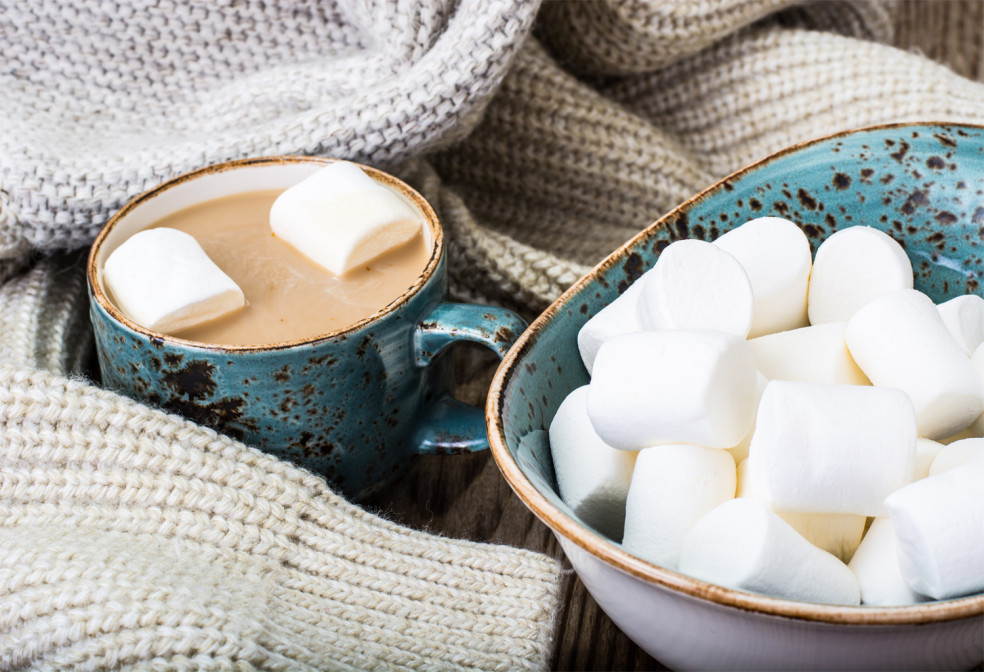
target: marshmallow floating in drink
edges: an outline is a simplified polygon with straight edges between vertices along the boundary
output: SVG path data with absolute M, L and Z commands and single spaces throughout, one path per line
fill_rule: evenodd
M 869 301 L 889 292 L 913 288 L 913 273 L 911 263 L 903 248 L 892 238 L 878 229 L 862 226 L 855 226 L 835 232 L 819 246 L 814 261 L 809 284 L 808 305 L 809 322 L 814 325 L 830 322 L 846 322 L 859 309 Z
M 139 325 L 158 332 L 171 333 L 221 317 L 240 309 L 246 304 L 240 287 L 214 263 L 191 235 L 174 229 L 159 227 L 141 231 L 131 236 L 111 253 L 104 264 L 103 280 L 122 312 Z
M 898 556 L 898 545 L 893 524 L 889 517 L 879 517 L 873 521 L 848 565 L 857 578 L 860 588 L 862 604 L 870 606 L 896 606 L 916 604 L 930 599 L 915 592 L 905 583 L 900 570 Z
M 704 516 L 687 536 L 680 552 L 679 571 L 699 579 L 724 586 L 788 599 L 840 605 L 859 605 L 860 595 L 857 579 L 847 566 L 837 558 L 810 543 L 762 502 L 753 498 L 739 498 L 723 503 Z
M 870 516 L 884 515 L 883 501 L 886 496 L 909 482 L 915 472 L 916 418 L 912 403 L 904 392 L 895 389 L 848 385 L 832 385 L 771 380 L 761 399 L 749 453 L 749 467 L 754 473 L 753 480 L 760 479 L 771 507 L 777 511 L 815 513 L 840 513 Z
M 671 569 L 676 569 L 680 548 L 687 534 L 706 513 L 725 501 L 734 498 L 736 483 L 736 465 L 730 454 L 722 450 L 687 444 L 665 444 L 644 449 L 639 453 L 625 505 L 625 526 L 622 544 L 624 549 L 646 560 Z
M 690 443 L 712 448 L 727 448 L 739 442 L 751 425 L 755 408 L 757 376 L 752 356 L 746 341 L 736 336 L 722 332 L 693 330 L 660 330 L 626 334 L 609 339 L 600 348 L 595 359 L 588 394 L 588 414 L 597 433 L 608 445 L 625 450 L 638 450 L 662 443 Z
M 673 242 L 662 251 L 654 266 L 645 275 L 645 281 L 639 297 L 639 318 L 643 329 L 696 329 L 722 331 L 745 339 L 751 326 L 754 312 L 754 294 L 748 275 L 742 265 L 734 256 L 715 245 L 704 241 L 687 239 Z
M 375 180 L 354 164 L 338 160 L 284 191 L 276 200 L 270 210 L 270 225 L 274 234 L 288 243 L 315 263 L 333 273 L 340 275 L 411 239 L 422 230 L 421 215 L 398 195 Z
M 768 379 L 790 380 L 804 382 L 839 384 L 870 385 L 869 381 L 850 355 L 845 342 L 845 322 L 831 322 L 767 335 L 749 340 L 759 371 Z
M 962 295 L 939 304 L 937 308 L 944 323 L 969 358 L 975 351 L 984 341 L 984 298 L 973 295 Z
M 894 492 L 885 499 L 885 505 L 894 525 L 899 545 L 899 566 L 904 581 L 913 591 L 938 599 L 946 599 L 984 591 L 984 487 L 984 460 L 974 460 L 945 472 L 916 481 Z
M 610 448 L 595 432 L 587 416 L 586 403 L 588 388 L 583 386 L 572 391 L 561 404 L 549 427 L 549 439 L 552 449 L 552 457 L 561 498 L 588 524 L 610 537 L 617 539 L 621 537 L 627 497 L 637 453 Z
M 850 354 L 875 386 L 901 389 L 907 393 L 915 405 L 920 436 L 932 439 L 948 437 L 968 427 L 984 410 L 984 386 L 973 365 L 945 325 L 936 307 L 925 294 L 911 289 L 893 291 L 871 301 L 855 313 L 848 323 L 845 337 Z
M 754 310 L 748 338 L 808 326 L 807 293 L 812 263 L 812 256 L 809 240 L 800 228 L 790 221 L 779 217 L 762 217 L 749 221 L 717 238 L 713 244 L 734 256 L 744 268 L 750 281 L 754 297 Z

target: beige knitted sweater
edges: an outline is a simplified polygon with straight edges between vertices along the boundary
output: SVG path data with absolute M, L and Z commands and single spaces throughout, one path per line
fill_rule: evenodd
M 984 121 L 984 88 L 920 56 L 889 47 L 892 5 L 864 0 L 584 0 L 573 2 L 338 0 L 322 3 L 51 0 L 37 3 L 3 0 L 0 15 L 0 360 L 0 668 L 321 669 L 530 669 L 549 664 L 560 564 L 532 552 L 440 538 L 396 526 L 343 501 L 317 477 L 202 428 L 103 391 L 93 379 L 81 255 L 113 211 L 139 192 L 184 171 L 226 159 L 273 154 L 322 154 L 365 161 L 405 176 L 434 204 L 448 232 L 453 292 L 460 297 L 498 302 L 533 315 L 595 263 L 650 221 L 720 176 L 786 145 L 837 130 L 900 120 Z

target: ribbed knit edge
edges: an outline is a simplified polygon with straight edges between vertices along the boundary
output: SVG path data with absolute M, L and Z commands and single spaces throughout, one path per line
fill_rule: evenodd
M 365 512 L 334 494 L 320 478 L 208 430 L 81 382 L 37 370 L 0 364 L 0 528 L 7 543 L 0 544 L 0 668 L 45 661 L 55 666 L 130 663 L 177 656 L 223 657 L 260 668 L 297 665 L 320 669 L 541 669 L 548 663 L 559 597 L 560 563 L 543 555 L 518 549 L 448 539 L 410 530 Z

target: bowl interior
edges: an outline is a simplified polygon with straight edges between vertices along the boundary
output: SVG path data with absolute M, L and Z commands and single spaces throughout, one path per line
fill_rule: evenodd
M 654 264 L 661 250 L 674 240 L 685 238 L 710 240 L 750 219 L 770 215 L 785 217 L 799 224 L 808 235 L 814 252 L 822 241 L 838 229 L 865 224 L 883 230 L 904 246 L 914 266 L 915 286 L 937 302 L 965 294 L 981 294 L 984 281 L 984 128 L 941 124 L 905 124 L 844 133 L 790 148 L 729 176 L 666 215 L 615 252 L 570 289 L 542 314 L 514 346 L 497 372 L 488 403 L 490 441 L 499 467 L 518 495 L 551 528 L 605 560 L 623 566 L 626 554 L 580 521 L 558 496 L 546 431 L 559 405 L 571 390 L 590 381 L 577 349 L 576 336 L 582 325 Z M 639 561 L 630 570 L 659 582 L 673 573 Z

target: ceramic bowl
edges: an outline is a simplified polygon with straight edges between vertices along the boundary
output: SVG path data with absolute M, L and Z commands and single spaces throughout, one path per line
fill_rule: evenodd
M 652 265 L 669 242 L 683 238 L 711 239 L 751 218 L 778 215 L 801 224 L 814 248 L 836 230 L 864 224 L 884 230 L 906 247 L 915 271 L 915 286 L 937 301 L 984 290 L 984 127 L 937 124 L 903 124 L 842 133 L 789 148 L 725 178 L 673 210 L 624 245 L 563 294 L 524 333 L 504 359 L 494 379 L 486 409 L 491 448 L 500 470 L 518 496 L 554 533 L 580 579 L 604 611 L 638 645 L 666 666 L 683 669 L 966 669 L 984 661 L 984 595 L 892 608 L 830 606 L 779 599 L 716 586 L 641 560 L 580 521 L 559 498 L 545 431 L 566 394 L 590 380 L 577 352 L 576 335 L 583 324 Z

